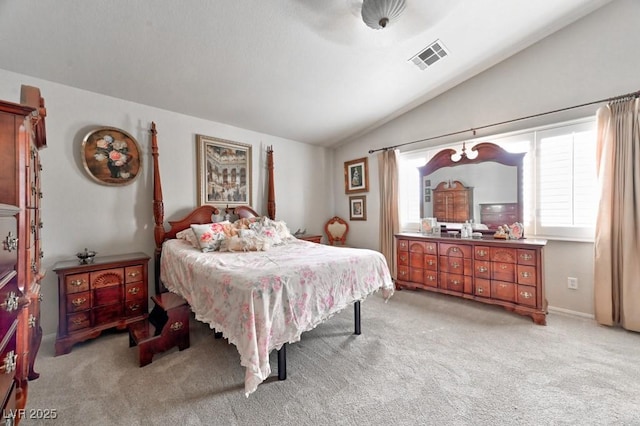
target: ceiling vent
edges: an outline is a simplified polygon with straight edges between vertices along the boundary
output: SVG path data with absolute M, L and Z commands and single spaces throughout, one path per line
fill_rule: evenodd
M 422 70 L 426 69 L 448 55 L 448 52 L 445 47 L 440 40 L 437 40 L 409 60 L 412 62 Z

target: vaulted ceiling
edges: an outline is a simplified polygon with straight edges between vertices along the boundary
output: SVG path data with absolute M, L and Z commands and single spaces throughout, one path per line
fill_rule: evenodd
M 407 8 L 398 21 L 379 31 L 366 27 L 360 16 L 361 0 L 185 0 L 142 0 L 128 1 L 106 0 L 0 0 L 0 68 L 122 99 L 306 143 L 328 146 L 339 145 L 388 121 L 447 90 L 611 1 L 607 0 L 407 0 Z M 408 60 L 437 39 L 449 55 L 423 71 Z

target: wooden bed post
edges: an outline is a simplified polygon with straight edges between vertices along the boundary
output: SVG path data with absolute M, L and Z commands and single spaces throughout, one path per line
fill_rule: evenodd
M 152 122 L 150 131 L 152 136 L 151 139 L 154 174 L 153 179 L 153 211 L 155 224 L 154 229 L 155 244 L 156 244 L 154 260 L 155 282 L 155 288 L 156 294 L 160 294 L 160 259 L 161 247 L 165 237 L 164 222 L 164 211 L 162 190 L 160 177 L 158 157 L 157 133 L 156 129 L 155 122 Z
M 267 146 L 267 157 L 268 179 L 268 191 L 267 212 L 268 216 L 271 220 L 275 220 L 276 212 L 275 194 L 274 183 L 274 174 L 273 151 L 272 146 Z

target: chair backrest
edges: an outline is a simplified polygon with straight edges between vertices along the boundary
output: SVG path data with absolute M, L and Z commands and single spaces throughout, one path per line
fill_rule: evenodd
M 346 245 L 346 241 L 347 235 L 349 231 L 349 227 L 348 223 L 341 218 L 336 216 L 335 216 L 325 223 L 325 232 L 327 236 L 329 245 Z

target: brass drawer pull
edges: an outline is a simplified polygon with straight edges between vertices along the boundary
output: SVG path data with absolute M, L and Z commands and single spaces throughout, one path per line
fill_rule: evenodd
M 504 264 L 501 264 L 500 267 L 500 269 L 504 270 L 508 269 L 508 266 Z
M 404 255 L 401 255 L 400 259 L 403 261 L 406 261 L 407 259 L 408 258 Z
M 139 274 L 140 276 L 140 272 L 136 271 L 135 271 L 128 273 L 128 276 L 133 278 L 138 276 Z
M 477 288 L 476 293 L 479 294 L 483 294 L 484 289 L 482 287 L 478 287 L 480 288 Z
M 427 263 L 428 263 L 429 267 L 430 266 L 434 265 L 435 261 L 434 263 L 433 260 L 430 259 Z
M 405 270 L 401 270 L 400 273 L 401 276 L 405 276 L 406 275 L 406 271 Z
M 478 271 L 483 273 L 488 271 L 488 268 L 484 266 L 479 266 L 478 269 Z
M 527 261 L 532 259 L 533 257 L 532 255 L 525 253 L 524 253 L 520 255 L 520 258 L 524 260 L 528 260 Z
M 430 275 L 426 278 L 430 281 L 434 281 L 437 279 L 432 275 Z
M 521 276 L 524 278 L 528 278 L 532 276 L 532 274 L 526 271 L 525 271 L 521 273 Z
M 459 249 L 456 247 L 454 247 L 450 250 L 455 253 L 459 252 Z
M 70 283 L 71 287 L 72 286 L 78 287 L 86 283 L 86 280 L 82 279 L 77 279 L 79 280 L 72 280 Z
M 480 257 L 485 257 L 487 254 L 486 250 L 480 249 L 478 250 L 477 250 L 476 254 Z
M 520 296 L 526 299 L 532 298 L 533 296 L 533 294 L 529 292 L 525 291 L 521 292 L 520 291 Z
M 9 252 L 11 252 L 18 249 L 18 238 L 12 234 L 11 230 L 6 237 L 3 243 L 3 249 Z
M 129 310 L 132 311 L 138 311 L 136 310 L 140 309 L 140 305 L 138 304 L 132 304 L 130 305 L 129 306 Z
M 456 269 L 460 267 L 460 264 L 456 262 L 455 261 L 452 265 L 453 268 Z
M 74 323 L 72 324 L 79 325 L 80 325 L 86 321 L 86 319 L 75 319 L 71 321 Z
M 7 312 L 12 312 L 13 310 L 17 310 L 19 306 L 19 296 L 13 291 L 11 291 L 7 296 L 6 300 L 0 306 L 4 308 Z
M 7 353 L 3 361 L 3 365 L 2 367 L 3 369 L 5 374 L 7 374 L 11 373 L 16 369 L 17 361 L 17 355 L 12 349 L 11 351 Z
M 502 288 L 507 288 L 508 286 L 507 284 L 501 283 L 500 286 Z
M 178 331 L 182 329 L 183 327 L 183 323 L 178 321 L 176 322 L 172 323 L 170 327 L 173 332 Z
M 452 284 L 456 286 L 458 286 L 460 283 L 460 281 L 458 280 L 452 280 Z
M 134 295 L 138 294 L 138 293 L 140 290 L 140 288 L 138 287 L 133 287 L 128 290 L 128 293 Z
M 82 305 L 83 304 L 87 301 L 87 299 L 83 297 L 84 298 L 78 298 L 73 300 L 72 303 L 73 305 L 77 307 Z

